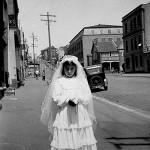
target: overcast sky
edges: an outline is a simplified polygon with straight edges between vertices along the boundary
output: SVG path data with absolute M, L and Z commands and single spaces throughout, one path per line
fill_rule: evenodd
M 35 48 L 35 52 L 38 56 L 41 50 L 49 46 L 48 37 L 48 27 L 45 21 L 41 21 L 41 19 L 47 20 L 46 16 L 41 16 L 39 14 L 46 15 L 48 11 L 50 15 L 56 15 L 56 17 L 50 17 L 50 19 L 57 22 L 51 22 L 50 26 L 51 32 L 50 31 L 51 37 L 51 45 L 57 48 L 67 45 L 77 33 L 79 33 L 84 27 L 96 25 L 101 24 L 118 25 L 122 25 L 122 17 L 128 13 L 141 4 L 145 4 L 150 2 L 150 0 L 18 0 L 18 4 L 19 10 L 18 18 L 20 21 L 20 27 L 22 27 L 29 46 L 31 46 L 33 39 L 31 38 L 33 32 L 36 37 L 39 40 L 34 43 L 39 46 Z M 32 55 L 32 47 L 30 47 L 29 51 Z

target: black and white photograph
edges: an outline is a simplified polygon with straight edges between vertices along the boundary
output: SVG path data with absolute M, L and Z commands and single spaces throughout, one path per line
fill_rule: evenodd
M 0 150 L 150 150 L 150 0 L 0 0 Z

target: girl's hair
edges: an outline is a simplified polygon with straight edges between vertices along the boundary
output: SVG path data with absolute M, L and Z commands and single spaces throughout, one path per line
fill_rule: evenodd
M 77 76 L 77 67 L 75 63 L 71 61 L 72 62 L 66 61 L 65 61 L 62 66 L 62 76 L 66 75 L 65 74 L 64 69 L 65 66 L 67 66 L 71 65 L 75 67 L 75 71 L 74 76 Z

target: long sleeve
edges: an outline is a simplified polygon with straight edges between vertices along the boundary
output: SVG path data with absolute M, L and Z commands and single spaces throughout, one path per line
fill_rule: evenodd
M 78 98 L 78 102 L 83 104 L 86 105 L 91 101 L 92 97 L 91 91 L 89 87 L 87 82 L 85 80 L 84 82 L 80 82 L 80 86 L 77 98 Z
M 80 91 L 77 97 L 78 98 L 78 102 L 83 104 L 86 105 L 89 103 L 92 97 L 90 93 L 91 92 L 89 92 L 85 90 L 81 91 Z
M 57 105 L 61 107 L 65 105 L 68 101 L 69 99 L 67 94 L 63 92 L 65 91 L 64 90 L 61 85 L 57 82 L 56 83 L 54 87 L 54 91 L 52 95 L 53 99 L 53 100 Z

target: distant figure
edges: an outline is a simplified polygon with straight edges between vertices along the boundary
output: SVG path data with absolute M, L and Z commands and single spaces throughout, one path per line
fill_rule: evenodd
M 38 79 L 39 75 L 39 70 L 37 70 L 36 69 L 35 74 L 36 79 Z
M 43 70 L 42 75 L 42 80 L 46 81 L 45 80 L 45 70 Z
M 121 65 L 120 67 L 120 72 L 121 76 L 123 72 L 123 67 Z

